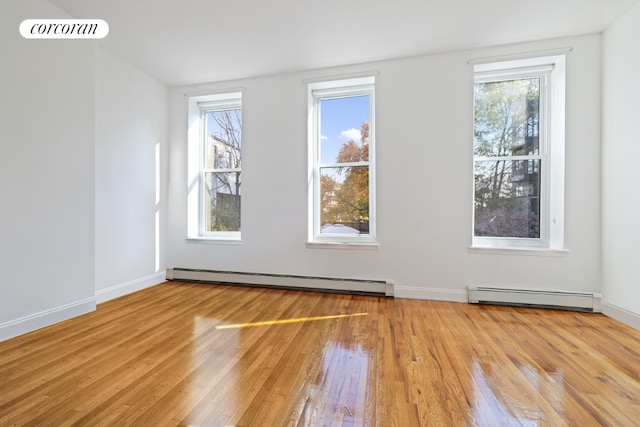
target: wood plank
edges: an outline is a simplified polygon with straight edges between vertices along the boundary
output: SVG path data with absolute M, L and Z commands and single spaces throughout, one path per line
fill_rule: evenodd
M 602 315 L 571 312 L 255 288 L 175 282 L 169 282 L 101 304 L 95 312 L 0 343 L 0 425 L 260 425 L 289 426 L 554 425 L 591 425 L 632 426 L 640 419 L 640 332 Z

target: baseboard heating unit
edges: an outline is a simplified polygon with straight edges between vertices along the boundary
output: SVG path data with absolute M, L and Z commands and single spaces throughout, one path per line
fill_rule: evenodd
M 251 286 L 282 288 L 344 293 L 381 296 L 393 296 L 393 285 L 387 281 L 381 280 L 304 276 L 280 274 L 253 273 L 241 272 L 207 270 L 178 268 L 170 268 L 165 271 L 167 280 L 223 284 L 235 284 Z
M 478 286 L 468 286 L 468 299 L 469 303 L 506 305 L 560 309 L 598 313 L 602 313 L 601 300 L 601 294 L 597 293 L 562 291 L 554 291 L 498 287 Z

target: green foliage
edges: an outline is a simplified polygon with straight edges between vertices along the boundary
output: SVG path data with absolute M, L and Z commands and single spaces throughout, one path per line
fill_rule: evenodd
M 511 156 L 514 151 L 524 144 L 524 136 L 527 124 L 527 118 L 530 114 L 533 107 L 537 109 L 539 96 L 539 79 L 531 79 L 527 80 L 516 80 L 482 83 L 475 84 L 474 133 L 474 156 Z
M 539 237 L 539 200 L 534 196 L 538 194 L 538 186 L 537 175 L 529 175 L 525 177 L 524 172 L 516 172 L 516 161 L 506 160 L 506 156 L 524 156 L 538 153 L 539 85 L 539 79 L 520 79 L 503 81 L 482 83 L 475 84 L 474 131 L 474 156 L 486 158 L 475 162 L 474 178 L 475 182 L 475 236 L 512 237 Z M 522 194 L 515 191 L 518 187 Z

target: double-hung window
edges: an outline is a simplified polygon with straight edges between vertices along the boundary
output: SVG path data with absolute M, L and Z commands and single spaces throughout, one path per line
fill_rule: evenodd
M 501 248 L 538 248 L 561 249 L 563 244 L 564 154 L 564 55 L 513 61 L 474 65 L 474 198 L 473 246 Z
M 189 135 L 189 238 L 240 239 L 241 221 L 241 163 L 242 141 L 242 97 L 240 92 L 191 97 L 189 109 L 190 122 Z
M 336 81 L 318 82 L 309 84 L 309 225 L 309 241 L 319 243 L 375 243 L 375 166 L 374 77 L 365 77 Z

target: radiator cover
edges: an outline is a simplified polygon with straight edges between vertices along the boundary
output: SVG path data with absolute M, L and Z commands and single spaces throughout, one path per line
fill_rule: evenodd
M 337 292 L 381 296 L 393 296 L 393 285 L 387 281 L 379 280 L 307 276 L 279 274 L 257 273 L 177 268 L 170 268 L 166 270 L 166 280 L 172 280 L 196 282 L 227 284 L 238 284 L 242 285 L 281 288 L 311 290 L 329 292 Z
M 562 291 L 555 291 L 501 287 L 477 286 L 468 286 L 468 299 L 469 303 L 477 303 L 507 305 L 562 309 L 600 313 L 602 312 L 601 301 L 601 294 L 597 293 Z

